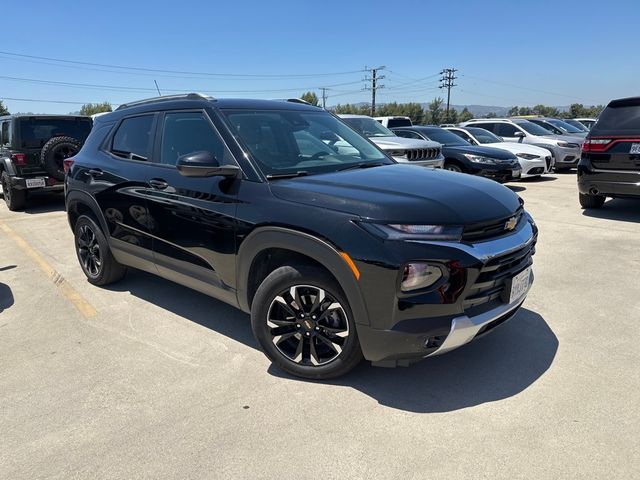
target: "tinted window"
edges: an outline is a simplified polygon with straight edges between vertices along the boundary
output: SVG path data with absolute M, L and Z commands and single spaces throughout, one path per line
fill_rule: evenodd
M 491 123 L 479 123 L 473 122 L 472 126 L 476 128 L 479 128 L 487 130 L 495 133 L 495 131 L 494 126 L 497 124 Z
M 471 138 L 466 132 L 458 130 L 448 130 L 450 131 L 464 140 L 471 143 Z
M 348 124 L 354 129 L 366 137 L 375 137 L 394 136 L 395 134 L 372 118 L 368 117 L 348 117 L 343 119 L 343 121 Z
M 388 128 L 403 127 L 408 126 L 412 126 L 412 123 L 410 119 L 396 118 L 392 119 L 388 119 Z
M 560 120 L 556 120 L 555 119 L 547 121 L 551 124 L 563 130 L 568 133 L 582 133 L 582 130 L 572 125 L 567 122 Z
M 431 140 L 440 143 L 445 146 L 469 146 L 470 144 L 461 138 L 457 135 L 447 130 L 440 128 L 431 128 L 420 130 L 425 135 Z
M 121 157 L 136 160 L 146 160 L 150 157 L 151 147 L 152 131 L 154 115 L 144 115 L 124 119 L 118 128 L 113 138 L 112 153 Z
M 416 133 L 417 132 L 402 130 L 394 131 L 394 133 L 398 136 L 406 138 L 419 139 L 423 140 L 423 137 Z
M 513 125 L 506 123 L 497 123 L 496 126 L 496 135 L 503 137 L 515 137 L 516 132 L 521 131 Z
M 165 114 L 163 124 L 163 132 L 161 145 L 160 162 L 164 164 L 175 165 L 177 160 L 180 156 L 199 151 L 207 151 L 213 154 L 220 164 L 224 164 L 224 144 L 215 131 L 207 117 L 201 112 L 178 112 Z
M 536 120 L 531 120 L 530 122 L 543 128 L 547 130 L 551 133 L 554 134 L 561 135 L 565 133 L 562 129 L 551 124 L 549 122 Z
M 469 132 L 474 135 L 477 141 L 482 144 L 491 143 L 499 143 L 503 141 L 502 139 L 491 132 L 485 129 L 479 128 L 468 128 Z
M 616 101 L 607 106 L 599 116 L 597 121 L 591 128 L 592 135 L 600 135 L 631 134 L 635 135 L 640 133 L 640 100 Z
M 552 135 L 553 133 L 546 129 L 536 124 L 529 121 L 518 123 L 518 125 L 527 132 L 533 135 L 539 136 L 548 135 Z
M 23 148 L 38 148 L 43 146 L 49 139 L 59 136 L 67 136 L 72 137 L 82 142 L 86 139 L 91 130 L 92 124 L 90 119 L 84 119 L 40 118 L 25 118 L 18 121 L 20 143 Z
M 8 121 L 4 121 L 6 122 L 2 122 L 0 133 L 0 145 L 10 144 L 9 132 L 9 128 L 10 122 Z

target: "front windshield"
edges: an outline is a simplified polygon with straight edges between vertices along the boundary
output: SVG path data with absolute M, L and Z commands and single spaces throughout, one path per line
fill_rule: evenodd
M 380 137 L 397 136 L 393 132 L 379 123 L 379 122 L 372 118 L 366 117 L 349 117 L 341 119 L 361 134 L 367 137 Z
M 326 112 L 281 110 L 223 110 L 224 115 L 231 125 L 232 130 L 238 141 L 248 149 L 265 175 L 272 176 L 295 174 L 315 174 L 332 172 L 363 163 L 376 164 L 389 164 L 394 163 L 369 142 L 333 116 Z
M 427 128 L 429 129 L 420 130 L 422 134 L 427 136 L 431 140 L 440 143 L 444 146 L 470 146 L 471 144 L 457 135 L 447 130 L 440 128 Z
M 553 133 L 546 129 L 534 123 L 527 121 L 523 122 L 518 122 L 517 125 L 522 128 L 529 133 L 533 135 L 540 136 L 549 135 L 553 135 Z
M 561 129 L 567 133 L 582 133 L 582 131 L 581 130 L 566 122 L 559 120 L 549 120 L 548 122 L 557 127 Z
M 498 143 L 503 142 L 503 139 L 502 139 L 491 132 L 481 128 L 468 128 L 469 133 L 471 133 L 479 143 L 483 144 Z

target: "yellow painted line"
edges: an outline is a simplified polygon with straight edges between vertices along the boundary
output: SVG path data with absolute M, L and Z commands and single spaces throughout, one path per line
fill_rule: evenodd
M 64 277 L 59 273 L 33 248 L 16 232 L 0 219 L 0 229 L 6 233 L 20 248 L 25 254 L 33 260 L 36 264 L 58 288 L 65 298 L 73 304 L 84 317 L 89 318 L 94 317 L 97 313 L 96 309 L 86 300 L 82 296 L 72 285 L 68 283 Z

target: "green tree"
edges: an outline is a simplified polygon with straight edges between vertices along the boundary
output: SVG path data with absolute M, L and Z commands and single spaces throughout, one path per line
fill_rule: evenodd
M 512 116 L 517 116 L 521 113 L 519 113 L 520 109 L 518 106 L 513 106 L 515 107 L 511 107 L 508 112 L 507 115 L 511 117 Z
M 442 106 L 443 106 L 444 100 L 439 97 L 433 100 L 433 101 L 429 103 L 428 107 L 428 111 L 430 115 L 430 123 L 437 125 L 443 123 L 444 113 Z
M 458 118 L 458 122 L 465 122 L 470 120 L 474 118 L 474 115 L 465 107 L 459 115 Z
M 300 98 L 305 101 L 315 106 L 317 106 L 319 101 L 317 96 L 315 92 L 310 91 L 303 93 Z
M 490 113 L 486 114 L 484 118 L 497 118 L 497 114 L 494 112 L 488 112 Z
M 459 122 L 459 117 L 458 113 L 454 108 L 450 108 L 448 116 L 446 116 L 445 121 L 445 123 L 450 123 L 455 124 Z
M 110 103 L 105 101 L 101 103 L 90 103 L 82 105 L 80 111 L 80 115 L 84 115 L 88 116 L 93 115 L 99 113 L 108 112 L 112 112 L 112 107 Z
M 7 115 L 10 113 L 8 109 L 6 107 L 0 99 L 0 115 Z
M 555 107 L 551 107 L 540 104 L 535 106 L 534 106 L 532 110 L 533 114 L 551 117 L 557 117 L 559 116 L 559 112 L 557 108 Z
M 332 111 L 337 114 L 351 114 L 370 115 L 370 107 L 365 104 L 358 105 L 354 104 L 339 104 L 332 108 Z

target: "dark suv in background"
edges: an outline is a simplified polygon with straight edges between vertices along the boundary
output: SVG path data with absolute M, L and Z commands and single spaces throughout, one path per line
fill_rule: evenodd
M 599 208 L 604 204 L 606 197 L 640 198 L 640 97 L 612 100 L 600 115 L 587 136 L 582 148 L 582 153 L 578 168 L 579 201 L 583 208 Z
M 92 132 L 76 158 L 67 160 L 66 205 L 79 263 L 90 283 L 103 286 L 121 279 L 128 267 L 140 268 L 207 294 L 250 313 L 253 333 L 267 356 L 284 370 L 306 378 L 330 378 L 346 373 L 363 358 L 384 366 L 403 365 L 462 346 L 512 317 L 522 304 L 533 280 L 531 269 L 538 229 L 517 195 L 496 182 L 463 174 L 399 164 L 328 111 L 298 101 L 218 100 L 196 94 L 139 101 L 97 118 Z M 321 139 L 337 135 L 349 148 L 349 155 L 330 147 Z
M 90 117 L 61 115 L 25 115 L 0 116 L 0 174 L 5 202 L 10 210 L 20 210 L 26 206 L 28 192 L 41 190 L 62 191 L 64 175 L 63 160 L 77 153 L 92 128 L 92 121 Z

